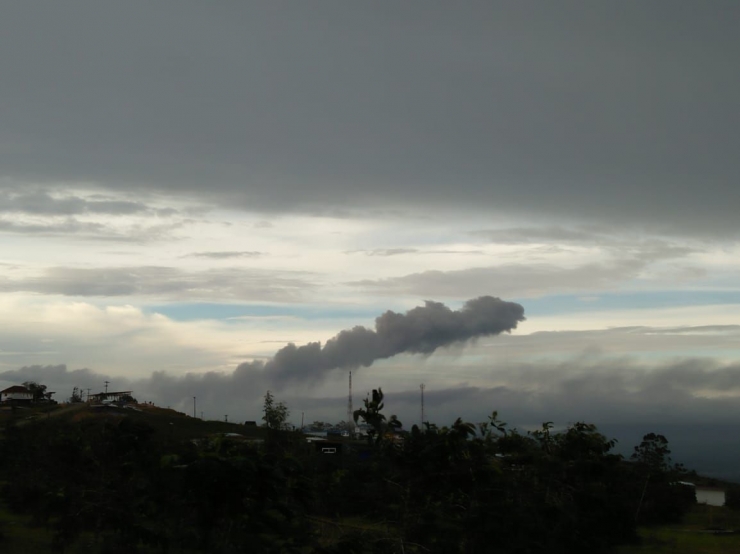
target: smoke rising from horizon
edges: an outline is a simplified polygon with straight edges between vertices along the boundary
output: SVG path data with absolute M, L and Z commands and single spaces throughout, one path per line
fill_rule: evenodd
M 359 325 L 342 331 L 322 345 L 319 341 L 300 346 L 290 343 L 276 352 L 272 359 L 266 362 L 247 362 L 237 366 L 236 373 L 263 371 L 266 377 L 275 383 L 300 380 L 320 380 L 326 372 L 334 369 L 368 367 L 378 360 L 385 359 L 404 353 L 429 355 L 441 347 L 511 331 L 517 327 L 518 323 L 525 320 L 523 306 L 517 303 L 504 301 L 497 297 L 484 296 L 467 301 L 460 310 L 453 310 L 439 302 L 425 301 L 425 305 L 408 310 L 405 314 L 388 311 L 375 319 L 375 331 Z

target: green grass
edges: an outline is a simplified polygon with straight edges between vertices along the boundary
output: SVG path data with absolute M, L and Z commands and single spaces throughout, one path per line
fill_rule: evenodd
M 740 530 L 740 512 L 735 512 L 727 508 L 702 505 L 696 505 L 686 517 L 684 522 L 679 525 L 670 525 L 646 528 L 640 528 L 639 533 L 642 540 L 641 544 L 617 549 L 615 554 L 734 554 L 740 552 L 740 534 L 724 535 L 707 532 L 708 529 Z
M 48 416 L 47 414 L 55 412 L 66 406 L 62 404 L 31 404 L 24 406 L 19 406 L 14 410 L 9 406 L 3 405 L 0 409 L 0 424 L 9 421 L 17 421 L 28 420 L 29 418 L 38 419 Z
M 142 411 L 124 409 L 118 410 L 133 420 L 140 421 L 154 428 L 156 435 L 162 438 L 179 441 L 197 439 L 219 434 L 236 433 L 251 439 L 265 439 L 266 429 L 258 426 L 249 426 L 221 421 L 211 421 L 194 418 L 173 410 L 158 408 L 143 408 Z
M 236 433 L 252 439 L 265 439 L 266 429 L 254 426 L 247 426 L 219 421 L 205 421 L 168 409 L 142 406 L 140 411 L 128 409 L 94 410 L 86 405 L 74 406 L 46 406 L 26 411 L 15 420 L 31 428 L 45 424 L 48 418 L 51 422 L 80 421 L 90 418 L 111 418 L 120 420 L 124 416 L 155 428 L 155 440 L 175 443 L 227 433 Z M 615 554 L 711 554 L 740 553 L 740 535 L 718 535 L 706 531 L 710 529 L 740 530 L 740 513 L 721 507 L 696 505 L 681 524 L 646 528 L 638 530 L 642 541 L 637 545 L 621 547 L 615 550 Z M 0 554 L 26 554 L 47 553 L 51 551 L 53 533 L 45 526 L 34 526 L 27 516 L 13 514 L 0 504 Z M 349 518 L 335 519 L 314 517 L 310 518 L 324 545 L 331 544 L 344 538 L 364 535 L 383 536 L 384 540 L 397 540 L 396 533 L 384 524 Z M 97 550 L 99 539 L 90 534 L 84 534 L 66 554 L 75 554 Z
M 0 554 L 49 554 L 54 552 L 52 546 L 53 532 L 45 526 L 33 525 L 29 516 L 15 514 L 10 512 L 6 507 L 0 504 Z M 103 539 L 102 537 L 97 537 L 92 533 L 82 533 L 64 552 L 68 554 L 87 554 L 100 551 Z M 161 550 L 150 547 L 141 546 L 135 551 L 141 554 L 159 554 Z M 172 554 L 195 554 L 194 550 L 175 549 Z
M 51 552 L 51 546 L 52 534 L 44 528 L 31 526 L 29 517 L 11 513 L 5 507 L 0 505 L 0 552 L 11 554 L 26 554 L 47 553 Z
M 264 439 L 266 431 L 263 427 L 255 426 L 248 426 L 220 421 L 206 421 L 188 416 L 175 410 L 141 405 L 139 411 L 125 408 L 105 410 L 95 410 L 87 404 L 68 405 L 60 404 L 27 407 L 21 408 L 13 413 L 8 410 L 0 410 L 0 430 L 3 423 L 10 421 L 17 425 L 42 424 L 49 418 L 72 419 L 80 419 L 88 417 L 115 417 L 126 416 L 133 420 L 140 421 L 154 428 L 157 436 L 164 439 L 180 441 L 202 438 L 212 435 L 227 433 L 237 433 L 252 439 Z
M 0 439 L 2 439 L 2 428 L 8 420 L 23 427 L 41 425 L 45 425 L 47 421 L 54 422 L 83 420 L 87 418 L 117 418 L 126 417 L 146 424 L 154 428 L 156 440 L 179 442 L 228 433 L 236 433 L 252 439 L 263 439 L 267 431 L 263 428 L 219 421 L 203 421 L 169 409 L 144 407 L 139 411 L 129 409 L 97 410 L 92 409 L 86 404 L 80 405 L 47 405 L 24 408 L 15 411 L 5 410 L 0 413 Z M 0 503 L 0 554 L 32 554 L 52 552 L 53 532 L 45 526 L 33 525 L 29 516 L 10 512 L 7 507 Z M 83 534 L 66 553 L 71 554 L 82 554 L 99 549 L 98 539 L 90 534 Z M 145 548 L 140 552 L 149 552 Z

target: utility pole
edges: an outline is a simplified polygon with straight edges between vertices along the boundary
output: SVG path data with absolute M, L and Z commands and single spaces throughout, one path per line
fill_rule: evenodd
M 193 396 L 193 417 L 195 417 L 195 396 Z
M 109 381 L 106 380 L 104 383 L 105 383 L 105 392 L 107 395 Z
M 351 435 L 353 434 L 354 428 L 353 404 L 352 391 L 352 373 L 350 370 L 349 375 L 349 391 L 348 398 L 347 421 L 347 425 Z
M 90 391 L 92 390 L 89 388 L 85 389 L 87 390 L 87 401 L 89 404 Z
M 225 418 L 224 421 L 227 422 L 228 422 L 228 415 L 225 415 L 224 418 Z
M 304 412 L 302 412 L 301 427 L 302 430 L 304 426 Z
M 421 397 L 421 420 L 422 430 L 424 425 L 425 420 L 424 403 L 424 392 L 425 386 L 423 383 L 420 385 Z

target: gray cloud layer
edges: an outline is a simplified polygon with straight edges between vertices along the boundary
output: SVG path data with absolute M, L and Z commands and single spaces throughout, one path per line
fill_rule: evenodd
M 37 215 L 64 215 L 68 216 L 89 213 L 113 215 L 129 215 L 148 211 L 147 206 L 139 202 L 106 199 L 102 200 L 95 199 L 91 200 L 71 195 L 60 197 L 55 197 L 44 191 L 36 191 L 28 193 L 19 193 L 13 194 L 0 192 L 0 212 L 20 212 Z
M 314 286 L 307 278 L 307 274 L 303 272 L 273 272 L 250 269 L 229 269 L 188 272 L 170 267 L 142 266 L 137 267 L 82 268 L 54 267 L 46 269 L 43 274 L 21 279 L 0 278 L 0 292 L 13 292 L 20 291 L 71 296 L 104 297 L 140 295 L 192 300 L 197 299 L 280 301 L 298 301 Z
M 209 252 L 199 252 L 190 254 L 186 257 L 196 257 L 214 259 L 248 258 L 256 258 L 264 255 L 264 252 L 254 251 L 211 251 Z
M 17 3 L 5 7 L 0 25 L 4 113 L 0 134 L 0 164 L 6 177 L 22 182 L 91 182 L 107 187 L 187 194 L 251 209 L 324 211 L 342 208 L 388 207 L 456 208 L 530 213 L 706 234 L 737 233 L 736 208 L 740 201 L 739 117 L 740 75 L 735 69 L 740 40 L 735 23 L 740 17 L 740 4 L 731 0 L 702 3 L 671 0 L 612 4 L 497 2 L 452 5 L 446 2 L 402 3 L 236 3 L 214 6 L 196 2 L 130 2 L 114 4 L 80 0 L 72 3 Z M 102 206 L 95 209 L 134 210 L 136 205 Z
M 103 224 L 92 222 L 82 222 L 70 217 L 60 222 L 34 223 L 23 223 L 15 221 L 0 220 L 0 231 L 27 234 L 48 235 L 52 236 L 65 235 L 73 235 L 78 237 L 93 238 L 104 238 L 107 240 L 115 240 L 118 235 L 111 234 L 109 229 Z
M 181 229 L 187 222 L 182 220 L 164 223 L 153 221 L 146 224 L 134 224 L 119 228 L 107 224 L 88 221 L 82 221 L 74 217 L 66 217 L 61 220 L 48 219 L 41 222 L 23 222 L 12 219 L 0 219 L 0 232 L 51 237 L 61 237 L 65 239 L 122 242 L 143 243 L 172 237 L 172 232 Z
M 400 276 L 381 279 L 367 279 L 349 283 L 368 292 L 386 295 L 408 294 L 458 298 L 463 290 L 465 294 L 482 294 L 493 288 L 508 296 L 519 295 L 539 295 L 554 289 L 560 291 L 596 290 L 608 288 L 639 275 L 640 271 L 659 261 L 680 258 L 692 252 L 692 248 L 659 243 L 631 246 L 616 246 L 610 249 L 615 255 L 612 260 L 585 264 L 574 267 L 565 267 L 551 263 L 505 263 L 500 265 L 448 271 L 431 270 Z
M 388 248 L 384 249 L 360 250 L 345 251 L 345 254 L 352 254 L 361 253 L 370 256 L 374 256 L 385 257 L 401 255 L 424 254 L 450 254 L 454 255 L 467 254 L 482 254 L 482 250 L 422 250 L 414 248 Z

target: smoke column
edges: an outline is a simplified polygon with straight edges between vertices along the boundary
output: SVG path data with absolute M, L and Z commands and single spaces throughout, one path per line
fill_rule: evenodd
M 417 353 L 429 355 L 439 348 L 452 344 L 511 331 L 524 319 L 524 309 L 520 304 L 504 301 L 495 297 L 483 296 L 475 299 L 468 300 L 460 310 L 452 310 L 440 302 L 426 301 L 424 306 L 415 307 L 404 314 L 388 311 L 376 318 L 374 330 L 361 326 L 342 331 L 323 345 L 319 342 L 312 342 L 299 347 L 291 343 L 279 350 L 272 359 L 265 363 L 255 362 L 241 364 L 236 370 L 237 374 L 262 369 L 270 381 L 292 381 L 320 380 L 325 372 L 338 368 L 368 367 L 377 360 L 389 358 L 401 353 Z

